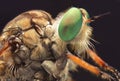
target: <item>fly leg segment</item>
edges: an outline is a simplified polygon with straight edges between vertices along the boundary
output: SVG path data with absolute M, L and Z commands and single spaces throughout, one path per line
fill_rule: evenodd
M 88 51 L 87 49 L 87 52 L 94 62 L 97 64 L 103 69 L 107 71 L 109 71 L 115 76 L 118 81 L 120 81 L 120 72 L 118 71 L 116 71 L 118 70 L 110 66 L 97 55 L 96 53 L 89 49 Z
M 68 62 L 67 58 L 64 54 L 63 56 L 61 56 L 57 59 L 56 60 L 55 62 L 54 62 L 50 60 L 45 60 L 42 64 L 43 68 L 52 76 L 56 79 L 58 80 L 56 81 L 72 81 L 70 74 L 69 76 Z

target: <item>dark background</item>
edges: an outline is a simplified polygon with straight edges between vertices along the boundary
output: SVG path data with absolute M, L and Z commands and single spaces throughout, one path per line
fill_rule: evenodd
M 108 12 L 111 12 L 111 14 L 103 17 L 99 19 L 98 19 L 94 22 L 91 23 L 91 25 L 94 29 L 93 36 L 93 38 L 99 42 L 100 43 L 94 43 L 96 49 L 99 54 L 99 56 L 105 60 L 108 64 L 114 67 L 120 71 L 120 35 L 119 37 L 120 33 L 120 0 L 1 0 L 0 3 L 0 27 L 1 31 L 2 29 L 8 21 L 9 21 L 19 14 L 25 11 L 30 10 L 36 9 L 40 9 L 44 10 L 48 12 L 54 17 L 56 17 L 58 13 L 67 9 L 74 6 L 84 8 L 89 12 L 90 16 L 93 16 Z M 80 69 L 80 72 L 76 74 L 75 72 L 74 75 L 74 79 L 78 79 L 80 81 L 96 81 L 101 80 L 92 75 L 88 72 L 83 70 L 84 69 Z

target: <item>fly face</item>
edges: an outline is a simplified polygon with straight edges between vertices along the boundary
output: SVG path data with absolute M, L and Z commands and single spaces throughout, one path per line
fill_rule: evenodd
M 85 53 L 86 50 L 89 49 L 89 46 L 92 46 L 90 41 L 92 34 L 92 27 L 90 27 L 89 23 L 87 21 L 89 20 L 89 16 L 88 12 L 84 9 L 80 8 L 81 9 L 77 8 L 73 7 L 74 8 L 69 9 L 64 15 L 61 19 L 60 23 L 58 24 L 60 24 L 58 28 L 58 32 L 60 39 L 61 39 L 67 43 L 69 50 L 70 48 L 72 52 L 73 50 L 75 54 L 85 56 L 81 53 Z
M 58 30 L 59 38 L 65 42 L 66 43 L 66 47 L 68 51 L 67 56 L 70 59 L 75 63 L 79 65 L 81 67 L 89 71 L 94 74 L 99 76 L 104 79 L 110 80 L 119 81 L 120 79 L 119 71 L 118 71 L 112 67 L 110 66 L 106 63 L 98 56 L 96 56 L 98 55 L 89 48 L 93 45 L 90 42 L 91 37 L 92 33 L 92 29 L 89 24 L 92 21 L 90 17 L 89 19 L 89 15 L 88 12 L 84 9 L 80 8 L 80 9 L 73 7 L 74 8 L 70 8 L 62 17 L 58 26 Z M 99 67 L 98 68 L 88 63 L 81 58 L 83 57 L 86 52 L 92 60 L 97 64 L 98 64 Z M 113 74 L 111 74 L 104 72 L 104 71 L 108 71 L 112 73 Z M 103 71 L 101 71 L 100 68 L 102 68 L 105 70 Z M 73 55 L 77 55 L 79 57 L 77 57 Z M 69 62 L 68 62 L 69 64 L 71 63 Z M 112 76 L 113 75 L 115 76 Z

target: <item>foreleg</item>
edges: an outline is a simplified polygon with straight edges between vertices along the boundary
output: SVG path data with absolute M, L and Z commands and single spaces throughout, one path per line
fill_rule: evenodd
M 118 79 L 118 81 L 120 81 L 120 72 L 118 71 L 114 68 L 110 66 L 98 56 L 95 52 L 90 49 L 88 50 L 87 51 L 87 52 L 94 62 L 100 66 L 102 68 L 107 71 L 109 71 L 115 75 L 116 79 Z
M 67 56 L 68 58 L 77 64 L 81 67 L 85 69 L 86 70 L 87 70 L 92 73 L 102 78 L 102 79 L 113 80 L 115 81 L 115 79 L 110 75 L 102 71 L 98 68 L 88 63 L 82 59 L 77 57 L 72 54 L 68 53 Z

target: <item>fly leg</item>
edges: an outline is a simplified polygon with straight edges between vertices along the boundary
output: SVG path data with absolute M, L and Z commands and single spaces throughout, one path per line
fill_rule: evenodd
M 118 70 L 110 66 L 97 55 L 96 53 L 89 49 L 88 51 L 87 49 L 87 52 L 95 63 L 97 64 L 102 68 L 107 71 L 109 71 L 114 74 L 115 78 L 116 76 L 117 81 L 120 81 L 120 72 L 118 71 L 116 71 Z
M 92 65 L 88 63 L 82 59 L 75 56 L 73 54 L 67 53 L 67 57 L 81 67 L 90 72 L 93 74 L 97 75 L 97 76 L 102 78 L 103 79 L 111 81 L 112 79 L 112 81 L 116 81 L 117 80 L 110 75 L 100 70 L 99 68 Z

